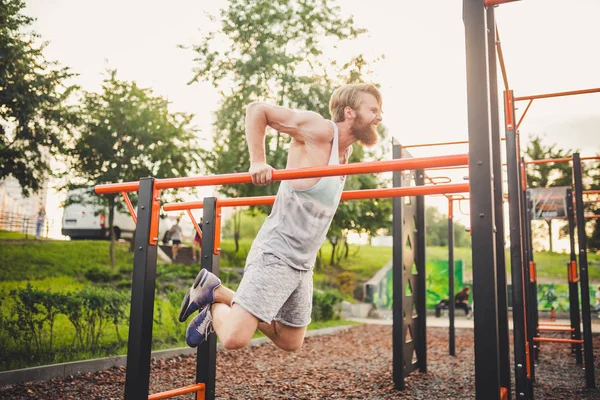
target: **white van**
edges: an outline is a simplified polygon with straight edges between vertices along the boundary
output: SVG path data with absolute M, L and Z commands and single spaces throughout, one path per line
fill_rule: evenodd
M 65 236 L 69 236 L 72 240 L 79 239 L 110 239 L 109 234 L 109 212 L 108 208 L 97 204 L 92 199 L 93 196 L 98 196 L 89 189 L 84 188 L 71 190 L 67 194 L 67 204 L 64 208 L 61 233 Z M 115 207 L 115 214 L 113 223 L 116 237 L 117 240 L 121 238 L 131 240 L 133 236 L 136 226 L 131 216 L 128 211 L 121 212 Z M 159 237 L 162 238 L 164 234 L 172 225 L 168 219 L 161 216 L 161 220 L 159 224 Z
M 93 202 L 91 196 L 95 196 L 90 189 L 83 188 L 71 190 L 67 193 L 67 204 L 64 208 L 61 233 L 73 239 L 109 239 L 108 220 L 109 215 L 108 208 L 103 209 L 104 207 Z M 132 218 L 128 212 L 119 212 L 115 207 L 114 225 L 116 238 L 132 239 L 135 226 Z

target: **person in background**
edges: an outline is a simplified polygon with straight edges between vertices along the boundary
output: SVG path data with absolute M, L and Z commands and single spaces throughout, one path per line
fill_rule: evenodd
M 177 257 L 177 253 L 182 246 L 182 229 L 179 224 L 181 218 L 177 218 L 175 225 L 169 230 L 172 243 L 172 260 L 175 261 Z
M 36 234 L 35 238 L 37 239 L 41 237 L 42 235 L 42 231 L 44 224 L 46 216 L 46 211 L 44 206 L 42 205 L 38 213 L 36 223 Z
M 463 309 L 467 318 L 471 318 L 471 313 L 472 308 L 469 303 L 469 299 L 470 289 L 467 285 L 462 290 L 455 295 L 455 309 Z M 441 311 L 449 308 L 449 303 L 448 299 L 441 300 L 436 306 L 435 311 L 436 318 L 441 316 Z

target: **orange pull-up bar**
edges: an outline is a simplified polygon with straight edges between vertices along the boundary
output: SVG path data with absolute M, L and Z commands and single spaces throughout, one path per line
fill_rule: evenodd
M 561 97 L 566 96 L 583 94 L 598 93 L 600 92 L 600 88 L 593 88 L 591 89 L 577 90 L 551 93 L 534 95 L 515 97 L 514 100 L 517 101 L 531 100 L 547 98 Z
M 459 184 L 446 184 L 423 186 L 359 190 L 342 192 L 341 201 L 352 200 L 380 198 L 402 197 L 469 192 L 469 183 L 463 183 Z M 276 196 L 256 196 L 258 197 L 235 198 L 226 198 L 217 200 L 217 207 L 256 206 L 273 204 Z M 180 211 L 203 208 L 203 201 L 190 202 L 174 203 L 162 205 L 165 212 L 172 211 Z
M 196 393 L 196 400 L 205 400 L 205 383 L 198 383 L 193 385 L 171 390 L 151 395 L 148 396 L 148 400 L 160 400 L 174 397 L 189 393 Z
M 400 159 L 370 162 L 364 162 L 333 166 L 315 167 L 273 171 L 273 180 L 278 181 L 332 176 L 349 175 L 387 172 L 401 170 L 423 169 L 437 167 L 463 165 L 468 164 L 468 155 L 463 153 L 458 155 Z M 220 175 L 173 178 L 156 179 L 154 186 L 155 190 L 200 186 L 252 183 L 250 173 L 233 173 Z M 106 194 L 137 191 L 139 187 L 139 182 L 126 182 L 124 183 L 117 183 L 97 185 L 94 190 L 98 194 Z
M 534 337 L 533 340 L 535 342 L 545 342 L 562 343 L 581 344 L 584 342 L 583 340 L 571 339 L 554 338 L 538 337 Z

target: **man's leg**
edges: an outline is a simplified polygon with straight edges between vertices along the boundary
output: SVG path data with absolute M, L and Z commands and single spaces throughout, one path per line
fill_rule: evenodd
M 215 303 L 212 305 L 211 310 L 213 321 L 213 327 L 224 347 L 228 349 L 236 349 L 245 347 L 249 342 L 257 328 L 270 339 L 276 345 L 280 348 L 287 351 L 295 351 L 302 345 L 307 327 L 291 327 L 281 323 L 278 321 L 274 321 L 270 324 L 264 323 L 237 304 L 230 306 L 235 294 L 236 293 L 222 285 L 215 289 Z

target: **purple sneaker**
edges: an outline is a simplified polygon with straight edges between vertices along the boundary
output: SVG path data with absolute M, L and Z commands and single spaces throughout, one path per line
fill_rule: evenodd
M 219 278 L 205 269 L 202 269 L 195 279 L 194 283 L 185 295 L 180 308 L 179 321 L 183 322 L 194 312 L 214 302 L 214 290 L 222 284 Z
M 202 310 L 190 323 L 187 328 L 186 335 L 186 343 L 191 347 L 196 347 L 208 339 L 208 337 L 214 330 L 212 324 L 212 316 L 210 310 L 210 305 L 206 305 Z

